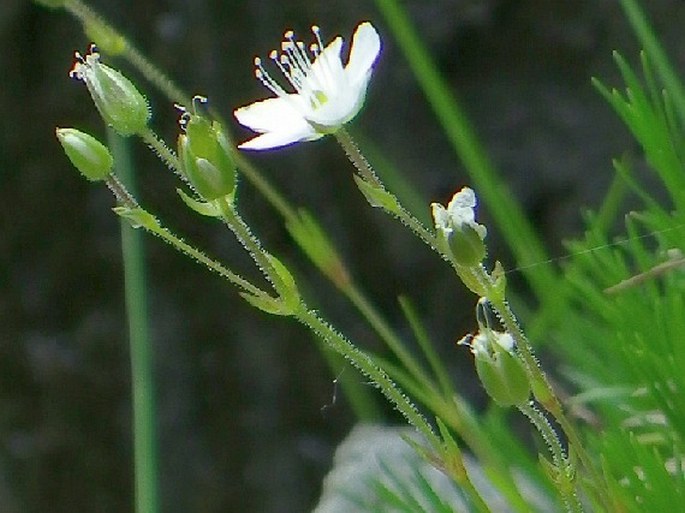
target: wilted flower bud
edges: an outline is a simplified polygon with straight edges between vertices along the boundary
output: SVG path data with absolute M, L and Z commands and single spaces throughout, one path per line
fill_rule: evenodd
M 84 81 L 103 119 L 122 136 L 127 136 L 142 132 L 145 130 L 150 117 L 150 111 L 147 101 L 131 82 L 119 72 L 101 63 L 99 54 L 95 46 L 91 45 L 89 53 L 83 58 L 77 51 L 75 55 L 77 61 L 70 72 L 70 76 Z
M 476 223 L 474 209 L 476 205 L 476 196 L 472 189 L 465 187 L 454 195 L 447 208 L 437 203 L 432 204 L 433 216 L 438 237 L 443 241 L 446 250 L 450 252 L 458 264 L 469 267 L 479 264 L 486 257 L 486 249 L 484 241 L 487 231 L 485 226 Z
M 100 181 L 105 179 L 111 172 L 113 165 L 113 158 L 107 147 L 88 134 L 72 128 L 56 128 L 56 134 L 58 139 L 71 162 L 86 179 L 93 181 Z
M 192 113 L 182 108 L 181 126 L 183 130 L 178 139 L 178 153 L 185 173 L 188 179 L 202 197 L 209 201 L 230 195 L 234 192 L 236 184 L 236 167 L 231 156 L 229 143 L 221 125 L 216 121 L 212 121 L 196 113 L 194 107 Z M 206 102 L 205 98 L 195 96 L 194 102 Z
M 476 370 L 480 380 L 489 396 L 500 406 L 512 406 L 525 404 L 528 400 L 530 395 L 530 386 L 524 366 L 514 350 L 514 341 L 510 333 L 502 333 L 486 328 L 471 339 L 470 346 L 475 358 Z

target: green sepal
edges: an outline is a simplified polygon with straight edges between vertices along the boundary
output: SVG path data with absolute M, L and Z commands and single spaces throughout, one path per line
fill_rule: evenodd
M 401 215 L 401 207 L 397 199 L 394 195 L 380 187 L 370 183 L 358 175 L 354 175 L 353 177 L 358 187 L 371 206 L 381 208 L 396 215 Z
M 487 393 L 498 405 L 503 407 L 523 405 L 528 402 L 531 391 L 530 383 L 523 363 L 517 354 L 502 346 L 499 337 L 510 336 L 490 331 L 486 331 L 487 342 L 483 350 L 474 351 L 476 371 L 479 378 Z
M 252 306 L 268 314 L 286 316 L 291 315 L 292 311 L 284 307 L 284 303 L 281 299 L 272 297 L 267 295 L 257 295 L 247 292 L 240 292 L 240 296 L 248 302 Z
M 461 265 L 468 267 L 479 265 L 486 256 L 486 248 L 483 240 L 479 232 L 473 226 L 464 224 L 457 228 L 455 227 L 446 238 L 447 243 L 455 261 Z
M 192 210 L 204 216 L 216 218 L 221 218 L 221 212 L 214 202 L 206 202 L 195 200 L 183 191 L 182 189 L 178 188 L 177 191 L 183 202 Z
M 478 296 L 482 297 L 487 296 L 487 290 L 485 285 L 478 279 L 478 275 L 473 272 L 472 268 L 462 266 L 457 264 L 455 269 L 458 275 L 466 287 Z
M 507 283 L 505 270 L 500 262 L 496 261 L 491 275 L 493 280 L 493 285 L 488 295 L 490 300 L 495 303 L 501 303 L 505 301 L 506 295 L 506 285 Z
M 282 286 L 278 285 L 276 287 L 280 295 L 283 302 L 283 308 L 288 311 L 283 314 L 290 314 L 296 311 L 300 304 L 300 295 L 294 277 L 283 263 L 274 256 L 270 254 L 267 254 L 268 259 L 276 272 L 281 282 Z
M 537 401 L 547 409 L 549 409 L 551 404 L 553 404 L 557 401 L 556 398 L 550 390 L 549 386 L 545 379 L 540 374 L 536 373 L 532 376 L 531 387 L 534 396 Z
M 127 220 L 133 228 L 141 228 L 141 227 L 154 232 L 160 228 L 158 220 L 151 214 L 145 210 L 139 207 L 135 208 L 132 208 L 124 206 L 119 206 L 112 209 L 114 213 Z

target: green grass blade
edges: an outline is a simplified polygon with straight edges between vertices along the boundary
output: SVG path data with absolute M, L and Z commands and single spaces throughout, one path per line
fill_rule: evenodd
M 454 385 L 440 357 L 437 353 L 415 309 L 407 297 L 401 296 L 399 302 L 405 317 L 409 323 L 419 345 L 439 385 L 443 395 L 448 397 L 455 395 Z
M 685 124 L 685 89 L 678 75 L 670 63 L 665 51 L 655 34 L 637 0 L 620 0 L 623 9 L 635 33 L 643 47 L 650 61 L 654 65 L 659 76 L 672 97 L 681 119 Z
M 152 349 L 149 333 L 146 283 L 145 258 L 141 232 L 132 228 L 127 221 L 121 220 L 122 253 L 124 269 L 126 310 L 129 326 L 129 334 L 133 407 L 134 468 L 135 480 L 135 512 L 140 513 L 156 513 L 160 511 L 159 504 L 155 393 Z M 109 146 L 114 157 L 116 170 L 122 180 L 131 191 L 135 192 L 134 171 L 127 140 L 120 137 L 109 129 L 108 134 Z

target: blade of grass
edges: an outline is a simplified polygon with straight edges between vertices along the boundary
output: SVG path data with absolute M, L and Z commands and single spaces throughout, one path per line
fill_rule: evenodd
M 454 385 L 440 357 L 437 353 L 416 311 L 408 297 L 401 295 L 398 299 L 405 317 L 409 323 L 419 345 L 430 366 L 435 378 L 438 382 L 443 396 L 448 397 L 455 395 Z
M 149 332 L 146 284 L 145 257 L 141 233 L 132 228 L 127 221 L 121 220 L 122 253 L 124 272 L 126 309 L 129 326 L 129 334 L 133 412 L 134 464 L 135 484 L 135 512 L 140 513 L 156 513 L 160 511 L 159 504 L 155 393 L 152 350 Z M 135 189 L 133 165 L 127 141 L 115 134 L 112 130 L 108 130 L 108 140 L 110 149 L 114 157 L 117 172 L 130 191 Z
M 649 23 L 645 14 L 637 0 L 620 0 L 621 5 L 633 29 L 649 58 L 650 62 L 654 65 L 659 76 L 668 90 L 679 113 L 682 122 L 685 123 L 685 87 L 670 63 L 666 53 Z

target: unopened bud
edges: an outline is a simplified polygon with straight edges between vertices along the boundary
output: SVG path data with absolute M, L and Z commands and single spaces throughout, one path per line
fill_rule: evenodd
M 70 161 L 84 177 L 91 181 L 100 181 L 105 179 L 111 172 L 113 165 L 113 158 L 107 147 L 88 134 L 72 128 L 57 128 L 56 133 L 57 137 Z
M 195 112 L 191 113 L 183 109 L 181 124 L 184 131 L 178 138 L 178 152 L 185 173 L 188 179 L 202 197 L 209 201 L 228 196 L 234 192 L 236 184 L 236 167 L 231 156 L 230 145 L 222 126 L 216 121 L 211 121 Z M 196 97 L 193 101 L 206 101 L 200 97 Z
M 470 188 L 464 187 L 461 191 L 457 192 L 449 203 L 447 208 L 437 203 L 432 204 L 433 216 L 438 237 L 442 240 L 445 251 L 449 252 L 458 264 L 467 267 L 473 267 L 482 262 L 486 255 L 486 248 L 484 241 L 487 231 L 485 227 L 475 222 L 475 214 L 476 198 L 474 192 Z
M 142 132 L 146 129 L 150 116 L 149 106 L 145 98 L 128 79 L 119 72 L 101 63 L 99 54 L 93 44 L 85 58 L 78 53 L 75 54 L 77 61 L 70 72 L 70 76 L 84 81 L 96 106 L 104 120 L 122 136 L 128 136 Z

